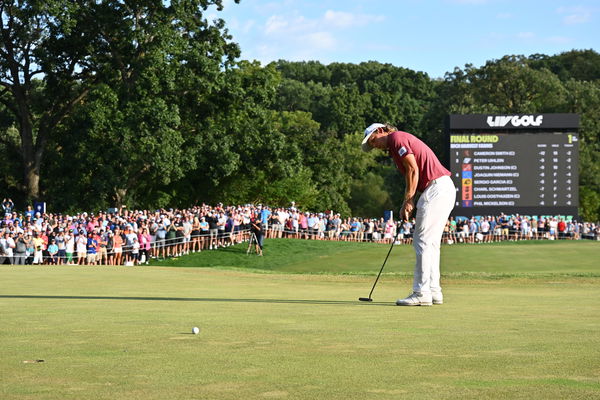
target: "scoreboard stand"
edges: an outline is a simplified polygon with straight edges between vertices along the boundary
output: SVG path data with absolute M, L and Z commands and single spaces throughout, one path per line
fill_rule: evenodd
M 477 216 L 506 214 L 510 215 L 553 216 L 561 215 L 567 218 L 577 218 L 579 202 L 579 176 L 578 172 L 579 150 L 578 144 L 579 114 L 492 115 L 473 114 L 469 115 L 449 115 L 445 125 L 449 154 L 449 169 L 458 192 L 452 216 Z

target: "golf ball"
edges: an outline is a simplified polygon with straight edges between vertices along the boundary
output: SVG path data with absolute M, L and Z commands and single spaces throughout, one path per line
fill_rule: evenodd
M 200 331 L 201 330 L 197 327 L 193 327 L 192 329 L 192 333 L 194 334 L 198 334 Z

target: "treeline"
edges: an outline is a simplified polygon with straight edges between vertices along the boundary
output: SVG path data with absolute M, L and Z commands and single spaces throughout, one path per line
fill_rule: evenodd
M 361 131 L 372 121 L 388 122 L 422 137 L 444 159 L 446 154 L 442 129 L 445 116 L 451 113 L 535 113 L 574 112 L 582 115 L 580 150 L 580 212 L 588 221 L 600 219 L 600 121 L 600 55 L 592 50 L 572 51 L 556 55 L 508 56 L 479 67 L 468 65 L 448 73 L 438 81 L 423 73 L 379 62 L 355 64 L 281 61 L 264 66 L 241 59 L 240 50 L 226 30 L 225 21 L 206 21 L 207 9 L 221 7 L 221 0 L 147 1 L 26 1 L 1 2 L 0 87 L 0 188 L 19 205 L 37 198 L 46 201 L 54 211 L 91 210 L 123 205 L 145 208 L 221 202 L 231 204 L 251 202 L 286 205 L 292 200 L 305 209 L 333 209 L 347 215 L 378 216 L 383 209 L 398 209 L 404 183 L 386 157 L 360 152 Z

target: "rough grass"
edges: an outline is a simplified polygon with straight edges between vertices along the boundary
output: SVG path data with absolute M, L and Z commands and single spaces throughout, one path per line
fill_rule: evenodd
M 0 399 L 392 399 L 415 398 L 456 399 L 596 399 L 600 392 L 600 296 L 597 257 L 599 248 L 577 243 L 530 246 L 515 244 L 484 247 L 472 246 L 444 247 L 444 257 L 472 261 L 445 278 L 445 302 L 444 306 L 405 308 L 392 306 L 394 299 L 409 293 L 410 277 L 394 274 L 407 266 L 402 253 L 411 249 L 403 245 L 393 251 L 392 273 L 384 277 L 376 289 L 373 303 L 359 303 L 356 298 L 367 295 L 388 246 L 343 244 L 338 250 L 328 244 L 305 242 L 313 248 L 308 254 L 277 255 L 277 244 L 269 242 L 263 259 L 230 249 L 200 255 L 196 260 L 216 259 L 219 268 L 127 267 L 0 267 L 0 289 Z M 526 260 L 514 269 L 510 257 L 503 264 L 513 276 L 496 274 L 492 261 L 475 263 L 472 257 L 490 254 L 529 256 L 540 248 L 541 262 L 552 265 L 541 267 Z M 566 264 L 547 260 L 567 256 L 571 245 L 576 255 Z M 346 254 L 345 264 L 331 265 L 337 254 Z M 317 274 L 302 274 L 301 268 L 314 267 Z M 201 328 L 200 335 L 190 334 L 193 325 Z M 262 264 L 269 273 L 255 273 Z M 455 264 L 446 258 L 446 271 Z M 328 268 L 337 269 L 338 274 L 326 273 Z M 247 261 L 235 264 L 229 257 Z M 188 263 L 185 257 L 174 262 Z M 43 359 L 42 363 L 23 363 Z
M 265 272 L 275 272 L 307 274 L 347 274 L 370 275 L 379 271 L 390 246 L 385 244 L 295 240 L 289 239 L 270 239 L 265 242 L 265 258 L 246 253 L 247 245 L 243 244 L 215 251 L 206 251 L 175 259 L 160 261 L 153 264 L 180 267 L 203 267 L 229 269 L 241 269 Z M 442 274 L 447 277 L 495 278 L 512 277 L 545 277 L 557 275 L 600 277 L 600 270 L 598 266 L 600 258 L 600 243 L 589 241 L 531 241 L 470 245 L 442 245 Z M 412 276 L 415 259 L 412 245 L 395 245 L 383 272 L 389 275 Z

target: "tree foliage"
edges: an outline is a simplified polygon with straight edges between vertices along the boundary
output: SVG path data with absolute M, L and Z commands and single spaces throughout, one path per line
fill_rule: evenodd
M 206 15 L 222 8 L 223 0 L 172 0 L 166 3 L 146 0 L 27 0 L 0 1 L 0 150 L 5 156 L 0 159 L 0 183 L 16 200 L 44 199 L 56 210 L 102 209 L 123 204 L 146 208 L 222 202 L 231 203 L 260 202 L 283 206 L 294 200 L 300 207 L 376 217 L 384 210 L 400 207 L 404 182 L 387 156 L 359 151 L 363 128 L 374 121 L 391 123 L 424 139 L 444 161 L 447 152 L 442 123 L 450 113 L 538 113 L 569 112 L 581 114 L 580 169 L 581 214 L 590 219 L 600 219 L 600 164 L 600 55 L 592 50 L 576 50 L 556 55 L 509 55 L 481 66 L 466 65 L 447 73 L 443 80 L 433 80 L 423 73 L 373 61 L 358 64 L 278 61 L 262 67 L 258 62 L 240 60 L 240 51 L 222 20 L 208 21 Z
M 210 6 L 222 7 L 222 0 L 173 0 L 167 3 L 151 1 L 33 0 L 26 1 L 8 0 L 0 3 L 0 33 L 3 40 L 0 49 L 0 98 L 20 135 L 19 153 L 22 157 L 23 177 L 23 191 L 26 197 L 36 199 L 45 193 L 39 184 L 48 144 L 58 132 L 64 132 L 67 124 L 81 132 L 81 125 L 68 119 L 80 119 L 79 113 L 93 112 L 101 120 L 110 121 L 110 126 L 91 120 L 82 135 L 120 139 L 122 153 L 134 151 L 143 154 L 146 145 L 151 147 L 167 138 L 164 149 L 179 149 L 185 133 L 179 130 L 178 92 L 193 90 L 206 93 L 219 84 L 223 68 L 227 68 L 239 54 L 238 46 L 230 42 L 223 21 L 208 22 L 202 14 Z M 148 161 L 117 156 L 114 162 L 123 162 L 127 174 L 111 192 L 117 203 L 125 200 L 127 191 L 142 178 L 152 179 L 157 177 Z M 155 163 L 168 162 L 172 170 L 165 170 L 159 181 L 164 185 L 169 179 L 183 174 L 176 158 L 186 158 L 172 152 L 159 156 Z M 107 107 L 97 106 L 94 111 L 80 109 L 99 99 L 108 100 Z M 178 78 L 194 76 L 188 83 Z M 194 87 L 184 86 L 194 82 Z

